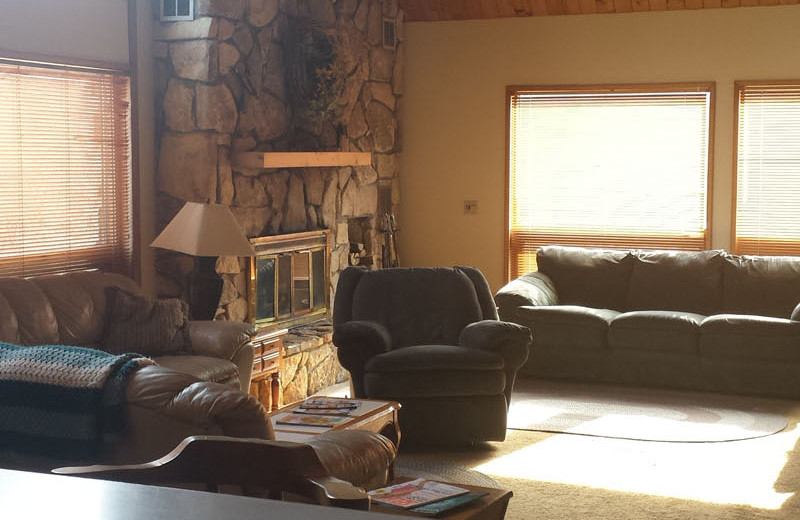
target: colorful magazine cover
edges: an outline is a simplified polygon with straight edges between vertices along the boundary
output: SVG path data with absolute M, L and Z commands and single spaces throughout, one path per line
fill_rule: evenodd
M 381 505 L 406 509 L 424 505 L 467 493 L 470 490 L 422 478 L 403 483 L 385 487 L 369 492 L 371 499 Z

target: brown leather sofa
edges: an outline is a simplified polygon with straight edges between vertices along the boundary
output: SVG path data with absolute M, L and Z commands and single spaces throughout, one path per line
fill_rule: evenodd
M 132 464 L 152 461 L 167 454 L 186 437 L 204 435 L 266 439 L 274 439 L 272 428 L 262 404 L 241 389 L 248 389 L 253 359 L 252 327 L 242 322 L 188 322 L 192 353 L 153 357 L 156 365 L 142 367 L 131 375 L 127 383 L 124 430 L 110 436 L 92 460 L 77 459 L 66 453 L 55 456 L 35 456 L 15 450 L 13 446 L 0 446 L 0 467 L 35 470 L 47 470 L 60 466 L 91 463 Z M 106 286 L 117 286 L 131 293 L 138 293 L 137 285 L 125 276 L 95 272 L 81 272 L 24 279 L 12 277 L 0 278 L 0 341 L 24 345 L 59 344 L 103 349 L 102 341 L 107 311 Z M 396 448 L 389 440 L 371 432 L 331 432 L 310 442 L 322 463 L 331 475 L 360 486 L 379 486 L 387 483 L 396 455 Z
M 519 372 L 539 377 L 797 398 L 800 392 L 800 257 L 735 256 L 718 249 L 698 252 L 668 251 L 628 251 L 549 246 L 541 248 L 537 255 L 538 271 L 521 276 L 500 289 L 495 296 L 501 319 L 531 327 L 534 339 L 530 358 Z

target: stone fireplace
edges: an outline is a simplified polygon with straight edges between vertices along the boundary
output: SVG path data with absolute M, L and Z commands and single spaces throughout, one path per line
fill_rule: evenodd
M 398 118 L 404 65 L 403 14 L 396 0 L 196 0 L 195 20 L 155 24 L 154 41 L 158 149 L 157 182 L 158 232 L 187 201 L 211 201 L 228 205 L 249 238 L 328 229 L 330 248 L 325 296 L 332 302 L 340 270 L 355 263 L 376 268 L 383 266 L 383 213 L 399 213 L 399 152 Z M 335 349 L 330 343 L 330 325 L 323 323 L 307 324 L 290 332 L 283 380 L 285 403 L 298 399 L 347 376 L 335 360 Z M 237 160 L 242 153 L 274 151 L 349 151 L 370 153 L 370 165 L 263 169 Z M 248 301 L 248 259 L 221 257 L 216 265 L 225 282 L 216 319 L 250 321 L 252 317 Z M 193 268 L 194 258 L 161 250 L 157 254 L 157 284 L 160 296 L 180 296 L 186 292 L 186 276 Z M 383 25 L 394 23 L 398 41 L 384 41 Z

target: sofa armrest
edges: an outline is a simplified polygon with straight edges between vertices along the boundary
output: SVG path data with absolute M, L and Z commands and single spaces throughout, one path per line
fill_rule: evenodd
M 247 323 L 231 321 L 189 321 L 189 333 L 192 350 L 195 354 L 200 355 L 220 358 L 233 361 L 242 349 L 252 348 L 251 341 L 256 332 L 254 327 Z
M 542 306 L 557 305 L 560 301 L 554 284 L 548 276 L 539 272 L 532 272 L 513 280 L 501 288 L 495 296 L 495 301 L 498 306 L 499 315 L 501 320 L 516 321 L 516 309 L 521 306 Z
M 256 332 L 255 328 L 247 323 L 231 321 L 212 321 L 189 321 L 189 332 L 191 347 L 194 354 L 204 356 L 220 358 L 233 362 L 238 368 L 240 380 L 240 387 L 243 392 L 248 393 L 252 373 L 254 357 L 254 350 L 252 339 Z
M 790 319 L 793 321 L 800 321 L 800 303 L 798 303 L 795 307 L 791 315 Z
M 267 412 L 257 399 L 229 386 L 217 383 L 203 382 L 191 375 L 177 372 L 160 366 L 147 366 L 137 371 L 129 380 L 127 391 L 127 403 L 130 408 L 144 410 L 153 415 L 179 423 L 195 433 L 218 432 L 226 436 L 269 439 L 274 437 L 271 423 L 268 419 Z

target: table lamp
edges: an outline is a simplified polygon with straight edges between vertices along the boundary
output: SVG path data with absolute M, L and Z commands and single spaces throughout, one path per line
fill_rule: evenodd
M 215 268 L 216 258 L 221 255 L 238 256 L 249 256 L 254 253 L 252 245 L 244 234 L 227 206 L 218 204 L 187 202 L 151 244 L 151 246 L 180 252 L 197 257 L 195 269 L 189 276 L 189 299 L 191 320 L 208 320 L 213 319 L 219 304 L 223 283 Z

